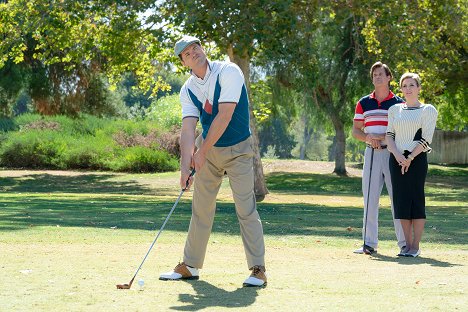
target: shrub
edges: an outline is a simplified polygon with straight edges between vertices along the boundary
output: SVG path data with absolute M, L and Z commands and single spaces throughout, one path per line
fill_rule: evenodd
M 133 134 L 129 134 L 122 131 L 119 131 L 113 135 L 114 141 L 119 145 L 123 147 L 131 147 L 136 146 L 151 147 L 156 145 L 158 141 L 157 142 L 158 135 L 155 129 L 146 135 L 138 133 Z
M 19 128 L 17 124 L 13 118 L 9 118 L 3 117 L 4 118 L 0 118 L 0 132 L 4 132 L 18 130 Z
M 180 156 L 180 131 L 181 131 L 180 127 L 173 127 L 169 132 L 163 133 L 157 138 L 157 142 L 161 149 L 166 150 L 169 154 L 177 157 L 178 159 Z
M 181 125 L 181 106 L 178 93 L 177 94 L 169 95 L 153 101 L 147 111 L 147 118 L 153 121 L 162 128 L 166 129 Z
M 135 121 L 111 119 L 100 119 L 93 116 L 83 115 L 79 118 L 73 119 L 63 116 L 52 116 L 42 117 L 38 115 L 26 114 L 14 119 L 11 124 L 16 125 L 16 131 L 0 132 L 0 165 L 8 167 L 21 168 L 78 169 L 108 170 L 146 172 L 177 170 L 178 166 L 178 161 L 176 157 L 180 154 L 178 143 L 178 134 L 177 129 L 168 133 L 159 129 L 153 121 Z
M 177 160 L 171 157 L 167 152 L 160 150 L 155 150 L 145 147 L 131 147 L 124 150 L 123 156 L 114 162 L 113 169 L 117 171 L 144 172 L 156 172 L 173 171 L 177 170 L 179 165 Z
M 88 135 L 72 140 L 70 140 L 68 149 L 63 154 L 63 160 L 67 169 L 82 169 L 105 170 L 110 170 L 111 166 L 108 164 L 115 158 L 118 151 L 114 145 L 112 139 L 104 136 L 98 137 Z
M 67 148 L 66 142 L 60 133 L 49 130 L 42 131 L 38 130 L 31 130 L 33 131 L 20 132 L 15 135 L 10 137 L 3 145 L 0 150 L 0 160 L 3 165 L 8 167 L 21 168 L 25 167 L 32 168 L 39 168 L 62 169 L 64 166 L 61 156 Z

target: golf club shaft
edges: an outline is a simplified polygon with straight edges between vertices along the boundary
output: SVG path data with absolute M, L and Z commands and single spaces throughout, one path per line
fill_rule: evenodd
M 169 213 L 161 227 L 157 235 L 150 246 L 149 250 L 148 251 L 142 261 L 140 265 L 136 271 L 131 281 L 133 282 L 138 273 L 145 261 L 153 247 L 163 230 L 165 226 L 176 207 L 180 199 L 183 194 L 188 188 L 189 184 L 189 180 L 195 173 L 195 169 L 193 169 L 186 182 L 186 186 L 181 191 L 177 199 Z
M 369 200 L 370 190 L 372 174 L 373 161 L 374 153 L 374 148 L 371 147 L 371 158 L 370 163 L 369 178 L 367 194 L 366 206 L 366 210 L 364 222 L 364 229 L 363 248 L 363 252 L 365 252 L 366 239 L 367 223 L 368 214 Z

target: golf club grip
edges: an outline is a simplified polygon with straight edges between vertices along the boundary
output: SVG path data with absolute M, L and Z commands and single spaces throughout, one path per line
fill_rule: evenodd
M 196 172 L 195 168 L 193 168 L 188 178 L 187 179 L 185 188 L 183 189 L 184 191 L 188 189 L 187 188 L 189 187 L 189 180 L 193 175 L 194 177 L 195 172 Z

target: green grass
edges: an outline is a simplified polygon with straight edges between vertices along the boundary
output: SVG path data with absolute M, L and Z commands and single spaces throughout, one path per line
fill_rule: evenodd
M 320 170 L 300 173 L 282 169 L 267 173 L 268 187 L 271 193 L 257 206 L 263 222 L 267 251 L 266 255 L 269 284 L 265 289 L 244 289 L 240 287 L 247 274 L 245 259 L 228 183 L 224 181 L 218 198 L 219 202 L 201 280 L 197 282 L 162 282 L 157 279 L 159 272 L 170 270 L 181 258 L 190 216 L 190 194 L 185 194 L 138 276 L 146 281 L 144 291 L 138 291 L 138 284 L 128 291 L 116 291 L 115 283 L 128 283 L 179 193 L 177 173 L 147 174 L 122 174 L 95 172 L 29 171 L 0 171 L 0 277 L 2 309 L 16 311 L 106 311 L 120 309 L 135 311 L 226 311 L 245 310 L 288 311 L 337 310 L 365 311 L 372 310 L 390 311 L 413 308 L 426 311 L 463 310 L 467 303 L 466 297 L 468 277 L 468 234 L 467 225 L 468 191 L 467 167 L 431 166 L 426 187 L 428 220 L 423 238 L 421 258 L 395 258 L 396 247 L 388 198 L 382 198 L 379 233 L 379 253 L 370 257 L 351 253 L 361 242 L 362 202 L 359 176 L 340 178 Z M 287 161 L 274 161 L 280 165 Z

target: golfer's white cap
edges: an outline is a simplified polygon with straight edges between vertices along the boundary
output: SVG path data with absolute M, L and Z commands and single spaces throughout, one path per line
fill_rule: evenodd
M 177 41 L 174 47 L 174 51 L 176 56 L 178 56 L 182 53 L 185 48 L 194 43 L 198 43 L 201 44 L 200 40 L 197 38 L 192 36 L 186 35 Z

